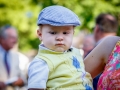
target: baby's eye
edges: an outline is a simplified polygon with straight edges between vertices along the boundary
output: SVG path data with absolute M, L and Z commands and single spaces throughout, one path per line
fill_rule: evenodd
M 56 34 L 56 32 L 48 32 L 51 34 Z
M 63 34 L 69 34 L 69 32 L 63 32 Z

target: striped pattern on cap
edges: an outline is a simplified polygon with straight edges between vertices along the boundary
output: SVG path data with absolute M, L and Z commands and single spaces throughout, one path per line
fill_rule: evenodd
M 80 22 L 78 16 L 73 12 L 69 9 L 62 6 L 54 5 L 55 6 L 50 6 L 43 9 L 40 13 L 38 17 L 37 25 L 44 24 L 48 24 L 54 26 L 62 26 L 71 25 L 75 26 L 80 25 Z

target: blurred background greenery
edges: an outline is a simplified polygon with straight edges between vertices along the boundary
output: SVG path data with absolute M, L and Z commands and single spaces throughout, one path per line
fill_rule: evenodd
M 61 5 L 66 7 L 70 9 L 76 13 L 79 17 L 81 21 L 81 26 L 77 27 L 76 30 L 76 35 L 79 31 L 84 30 L 85 30 L 89 33 L 91 33 L 94 31 L 92 30 L 95 24 L 94 21 L 97 15 L 101 13 L 109 13 L 114 15 L 118 19 L 119 25 L 118 35 L 120 36 L 120 0 L 9 0 L 0 0 L 0 26 L 2 26 L 6 24 L 9 24 L 14 26 L 18 29 L 19 37 L 19 50 L 22 52 L 28 52 L 33 49 L 38 49 L 38 45 L 40 42 L 38 38 L 36 33 L 37 25 L 36 26 L 37 18 L 39 13 L 44 7 L 52 5 Z

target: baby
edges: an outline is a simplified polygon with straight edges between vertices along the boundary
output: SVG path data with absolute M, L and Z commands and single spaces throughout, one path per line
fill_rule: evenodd
M 79 52 L 79 49 L 77 49 L 71 46 L 74 33 L 74 27 L 80 25 L 80 22 L 78 16 L 70 10 L 62 6 L 54 5 L 55 6 L 51 6 L 47 7 L 41 11 L 39 15 L 37 25 L 39 26 L 39 30 L 38 28 L 37 32 L 39 38 L 42 42 L 43 43 L 39 45 L 39 49 L 38 53 L 35 57 L 31 63 L 29 67 L 28 74 L 29 78 L 28 79 L 28 89 L 31 90 L 42 90 L 46 89 L 51 90 L 91 90 L 93 89 L 92 84 L 92 79 L 90 74 L 85 71 L 82 57 Z

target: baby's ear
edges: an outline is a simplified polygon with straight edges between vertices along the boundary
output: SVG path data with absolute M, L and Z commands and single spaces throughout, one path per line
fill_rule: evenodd
M 42 30 L 38 29 L 37 30 L 37 34 L 39 39 L 42 41 Z

